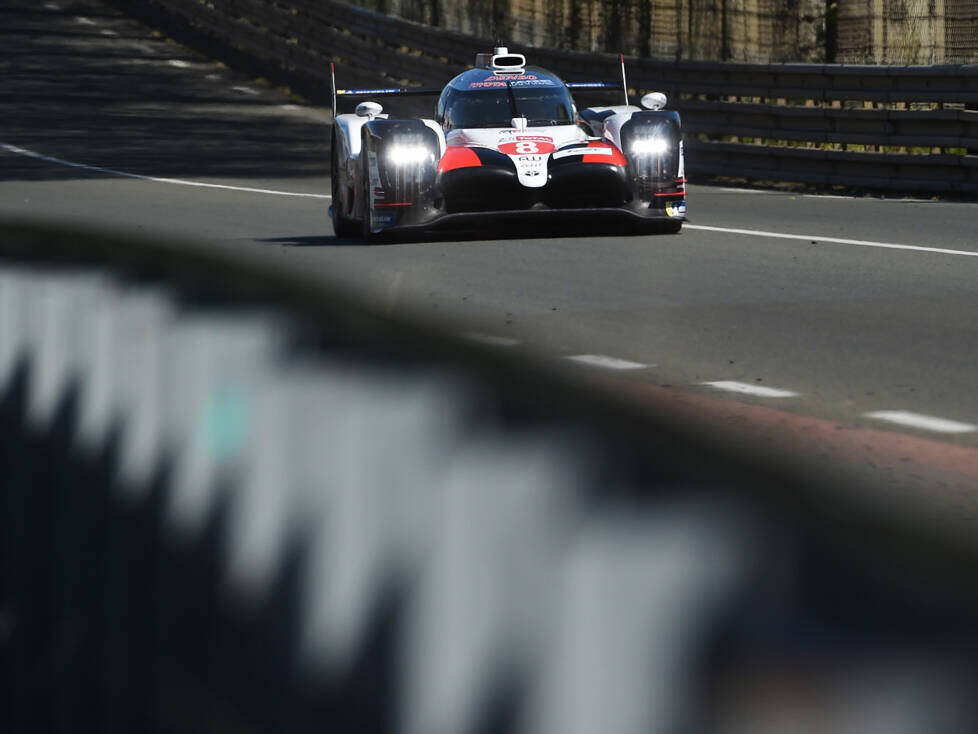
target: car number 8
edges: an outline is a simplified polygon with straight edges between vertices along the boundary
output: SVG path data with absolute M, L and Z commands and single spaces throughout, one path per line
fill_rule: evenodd
M 532 141 L 522 141 L 516 143 L 516 151 L 520 154 L 527 154 L 538 153 L 539 149 L 537 143 Z

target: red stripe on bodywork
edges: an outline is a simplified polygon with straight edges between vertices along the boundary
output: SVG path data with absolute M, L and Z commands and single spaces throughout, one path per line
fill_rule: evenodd
M 612 155 L 583 155 L 581 161 L 587 163 L 603 163 L 621 166 L 626 166 L 627 162 L 623 154 L 613 145 L 598 141 L 589 141 L 588 148 L 607 148 L 612 150 Z
M 438 171 L 442 172 L 464 167 L 472 167 L 481 166 L 482 164 L 476 152 L 470 148 L 463 146 L 449 146 L 439 162 Z

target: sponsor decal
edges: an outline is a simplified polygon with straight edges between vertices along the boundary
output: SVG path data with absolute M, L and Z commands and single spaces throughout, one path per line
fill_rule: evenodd
M 556 152 L 551 156 L 555 160 L 579 156 L 579 162 L 609 164 L 625 167 L 627 162 L 623 154 L 613 145 L 599 141 L 591 141 L 585 146 L 566 148 Z
M 468 89 L 497 88 L 505 88 L 508 82 L 510 87 L 524 87 L 555 86 L 555 80 L 548 78 L 541 78 L 534 74 L 525 74 L 513 75 L 507 74 L 503 77 L 495 76 L 480 81 L 470 82 Z
M 378 199 L 383 199 L 383 191 L 381 190 L 378 197 L 378 187 L 380 178 L 378 162 L 376 152 L 372 150 L 367 150 L 368 175 L 368 179 L 365 184 L 369 197 L 370 219 L 371 217 L 370 227 L 373 231 L 377 231 L 373 213 L 375 205 Z
M 525 186 L 535 188 L 543 186 L 546 182 L 547 164 L 549 155 L 555 148 L 552 137 L 537 135 L 501 134 L 498 140 L 498 148 L 500 152 L 507 154 L 516 165 L 518 180 Z
M 378 158 L 376 152 L 372 150 L 368 150 L 368 171 L 369 181 L 372 186 L 379 181 L 379 173 Z
M 371 231 L 378 232 L 395 224 L 396 218 L 396 214 L 392 211 L 382 211 L 373 213 Z
M 681 217 L 686 215 L 686 202 L 684 201 L 673 202 L 667 203 L 665 209 L 668 216 L 673 217 Z
M 586 163 L 608 163 L 623 167 L 627 166 L 627 161 L 624 156 L 618 148 L 612 144 L 599 141 L 592 141 L 588 144 L 590 152 L 581 159 Z M 608 156 L 604 151 L 610 151 L 610 158 Z
M 516 156 L 547 155 L 556 149 L 552 138 L 544 136 L 517 135 L 515 136 L 501 136 L 498 148 L 500 152 Z M 505 142 L 511 138 L 511 142 Z
M 585 147 L 580 147 L 561 150 L 554 152 L 552 158 L 559 159 L 572 156 L 597 155 L 602 156 L 612 156 L 614 152 L 611 148 L 605 147 L 597 148 Z
M 404 91 L 399 88 L 377 88 L 375 89 L 337 89 L 336 91 L 337 95 L 359 95 L 382 94 L 394 94 Z

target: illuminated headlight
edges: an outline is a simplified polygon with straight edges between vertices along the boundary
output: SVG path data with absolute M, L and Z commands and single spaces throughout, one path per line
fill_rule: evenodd
M 396 165 L 403 165 L 421 163 L 427 160 L 431 154 L 428 148 L 422 145 L 402 145 L 390 146 L 385 153 L 390 162 Z
M 631 152 L 636 155 L 650 154 L 659 155 L 666 152 L 669 144 L 666 138 L 662 137 L 652 137 L 648 138 L 641 138 L 634 141 L 631 146 Z

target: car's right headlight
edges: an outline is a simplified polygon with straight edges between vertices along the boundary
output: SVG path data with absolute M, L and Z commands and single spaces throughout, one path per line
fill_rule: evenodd
M 647 154 L 656 155 L 660 155 L 666 152 L 669 146 L 668 140 L 662 136 L 652 136 L 654 137 L 639 138 L 634 140 L 631 144 L 631 153 L 634 155 L 643 155 Z

